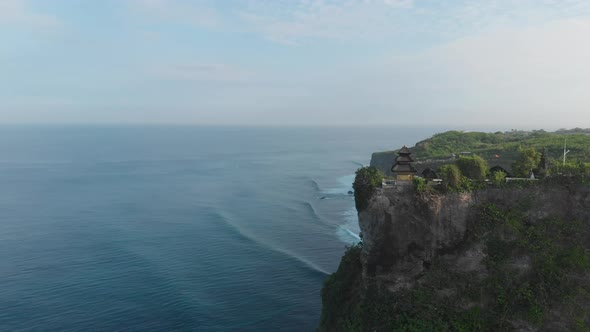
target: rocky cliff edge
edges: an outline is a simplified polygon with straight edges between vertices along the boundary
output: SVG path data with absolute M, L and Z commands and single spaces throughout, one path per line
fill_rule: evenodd
M 590 330 L 590 187 L 570 179 L 512 188 L 491 188 L 469 193 L 436 194 L 415 192 L 412 186 L 377 191 L 370 199 L 366 209 L 359 212 L 359 222 L 362 233 L 362 244 L 348 250 L 338 271 L 327 279 L 322 294 L 324 305 L 320 330 L 364 330 L 499 331 L 545 331 Z

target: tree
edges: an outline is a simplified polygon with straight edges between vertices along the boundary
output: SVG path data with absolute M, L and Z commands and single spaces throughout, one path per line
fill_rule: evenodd
M 443 165 L 439 168 L 439 174 L 443 180 L 443 185 L 445 189 L 449 190 L 456 190 L 460 189 L 461 185 L 461 179 L 462 177 L 461 172 L 458 167 L 454 164 L 449 164 Z
M 491 174 L 491 178 L 492 182 L 496 185 L 500 185 L 503 183 L 505 183 L 507 174 L 505 172 L 501 171 L 496 171 L 498 172 L 494 172 Z
M 426 179 L 425 179 L 421 177 L 414 177 L 413 180 L 414 185 L 417 191 L 419 192 L 423 192 L 428 190 L 429 189 Z
M 359 212 L 365 209 L 368 205 L 368 201 L 372 196 L 376 188 L 380 187 L 384 176 L 377 168 L 371 166 L 369 167 L 365 167 L 359 168 L 356 172 L 355 179 L 353 185 L 355 200 L 356 207 Z
M 590 163 L 582 162 L 568 162 L 564 165 L 560 163 L 555 163 L 551 170 L 552 174 L 560 174 L 570 176 L 586 176 L 590 175 Z
M 532 147 L 528 148 L 518 148 L 519 155 L 518 159 L 512 164 L 512 168 L 515 175 L 522 177 L 528 177 L 531 171 L 537 168 L 541 160 L 541 155 L 535 148 Z
M 485 180 L 487 173 L 488 169 L 488 165 L 486 161 L 482 158 L 476 155 L 472 157 L 467 157 L 461 156 L 456 162 L 457 165 L 462 174 L 470 179 L 475 180 L 481 181 Z

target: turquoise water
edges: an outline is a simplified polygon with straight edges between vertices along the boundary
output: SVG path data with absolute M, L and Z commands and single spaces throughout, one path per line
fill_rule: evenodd
M 390 149 L 414 142 L 434 132 L 427 129 L 277 129 L 251 128 L 38 126 L 34 127 L 2 127 L 0 131 L 0 330 L 96 330 L 309 331 L 317 326 L 321 308 L 320 291 L 324 278 L 335 270 L 346 245 L 358 241 L 358 226 L 352 196 L 348 195 L 355 169 L 369 162 L 371 151 Z

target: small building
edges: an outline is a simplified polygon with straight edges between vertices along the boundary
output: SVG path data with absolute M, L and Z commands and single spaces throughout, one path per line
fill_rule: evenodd
M 408 182 L 412 181 L 417 172 L 415 168 L 410 164 L 414 161 L 411 156 L 411 151 L 405 145 L 397 152 L 398 156 L 396 157 L 395 162 L 391 169 L 395 177 L 396 181 L 403 181 Z
M 385 179 L 382 179 L 382 188 L 390 188 L 394 186 L 395 186 L 395 180 L 387 179 L 383 178 Z
M 427 180 L 428 181 L 432 181 L 439 178 L 436 172 L 430 168 L 426 168 L 422 173 L 423 178 Z
M 511 177 L 510 173 L 500 166 L 498 165 L 495 166 L 489 169 L 489 172 L 492 176 L 494 173 L 501 172 L 505 173 L 507 177 Z

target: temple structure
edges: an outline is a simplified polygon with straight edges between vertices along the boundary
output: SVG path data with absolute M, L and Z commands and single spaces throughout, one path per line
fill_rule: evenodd
M 404 181 L 408 182 L 413 180 L 414 177 L 417 172 L 415 168 L 410 164 L 414 161 L 411 156 L 411 151 L 404 145 L 398 152 L 398 156 L 396 157 L 395 162 L 391 169 L 397 181 Z
M 438 175 L 435 171 L 430 168 L 426 168 L 422 173 L 422 177 L 428 181 L 432 181 L 436 179 L 439 179 Z
M 512 177 L 512 175 L 505 169 L 498 165 L 494 166 L 489 169 L 489 172 L 492 176 L 494 173 L 501 172 L 505 173 L 507 177 Z

